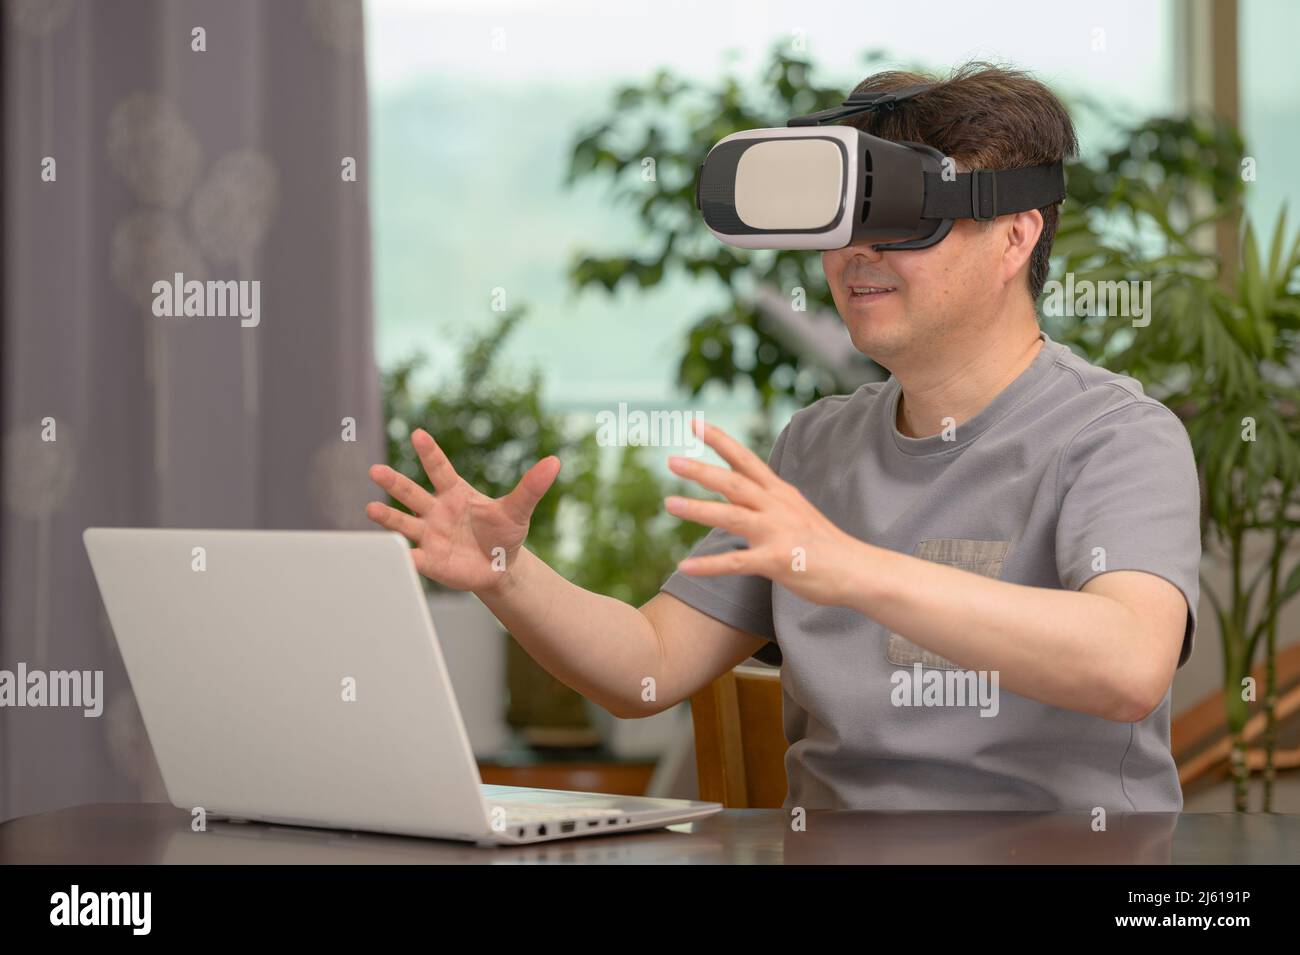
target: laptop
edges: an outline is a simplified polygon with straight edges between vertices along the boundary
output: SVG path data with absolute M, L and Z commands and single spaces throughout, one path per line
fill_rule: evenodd
M 663 827 L 701 818 L 722 809 L 718 803 L 483 785 L 420 584 L 403 537 L 384 531 L 332 532 L 89 528 L 82 537 L 170 800 L 175 806 L 210 817 L 501 844 L 518 844 Z

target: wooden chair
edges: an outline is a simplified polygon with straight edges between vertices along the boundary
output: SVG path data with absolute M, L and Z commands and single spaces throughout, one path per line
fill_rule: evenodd
M 782 722 L 782 701 L 779 670 L 742 665 L 718 678 L 691 697 L 699 791 L 701 800 L 719 802 L 728 808 L 782 808 L 788 786 L 784 769 L 784 755 L 787 747 Z

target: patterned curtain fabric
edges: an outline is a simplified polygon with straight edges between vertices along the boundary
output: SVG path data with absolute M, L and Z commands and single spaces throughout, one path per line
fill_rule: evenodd
M 80 708 L 0 707 L 0 820 L 73 804 L 166 798 L 85 554 L 80 534 L 89 526 L 365 528 L 366 465 L 382 459 L 380 396 L 373 355 L 367 177 L 369 170 L 361 0 L 123 0 L 7 0 L 4 13 L 4 237 L 0 535 L 0 670 L 103 671 L 102 715 L 87 717 Z

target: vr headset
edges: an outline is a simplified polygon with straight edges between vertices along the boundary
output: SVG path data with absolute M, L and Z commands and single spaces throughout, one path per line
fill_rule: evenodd
M 924 85 L 888 92 L 854 93 L 841 106 L 791 119 L 786 127 L 748 130 L 727 136 L 712 148 L 700 168 L 696 184 L 696 204 L 711 232 L 723 243 L 744 249 L 831 250 L 868 240 L 876 250 L 922 249 L 936 244 L 949 234 L 955 219 L 989 220 L 998 216 L 1047 206 L 1065 199 L 1063 164 L 958 173 L 939 151 L 923 144 L 885 140 L 850 126 L 814 128 L 869 111 L 890 110 L 931 88 Z

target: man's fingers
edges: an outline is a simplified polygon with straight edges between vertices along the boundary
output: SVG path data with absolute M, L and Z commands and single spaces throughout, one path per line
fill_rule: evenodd
M 448 458 L 432 437 L 424 429 L 416 429 L 411 436 L 412 444 L 436 492 L 443 493 L 449 490 L 455 485 L 459 478 Z
M 669 457 L 669 467 L 675 473 L 699 484 L 703 487 L 721 494 L 734 504 L 757 509 L 762 500 L 762 489 L 750 479 L 733 470 L 678 456 Z
M 697 431 L 707 445 L 714 449 L 735 471 L 749 478 L 761 487 L 768 487 L 777 476 L 762 458 L 738 442 L 716 426 L 700 423 L 697 427 Z
M 391 496 L 416 514 L 424 514 L 432 505 L 434 497 L 413 481 L 388 466 L 375 465 L 370 468 L 369 475 L 371 480 Z
M 669 513 L 681 518 L 720 529 L 747 539 L 757 515 L 754 511 L 728 503 L 700 500 L 676 496 L 671 496 L 665 499 L 665 506 Z
M 534 464 L 523 476 L 513 490 L 499 500 L 503 509 L 510 519 L 521 525 L 528 523 L 537 504 L 554 482 L 560 470 L 560 461 L 558 457 L 551 455 Z
M 761 575 L 757 559 L 750 549 L 737 549 L 720 554 L 697 557 L 688 557 L 679 562 L 678 570 L 690 576 L 754 575 Z
M 395 531 L 413 542 L 417 542 L 421 539 L 423 528 L 423 523 L 415 517 L 378 502 L 370 502 L 365 508 L 366 516 L 373 522 L 389 530 Z

